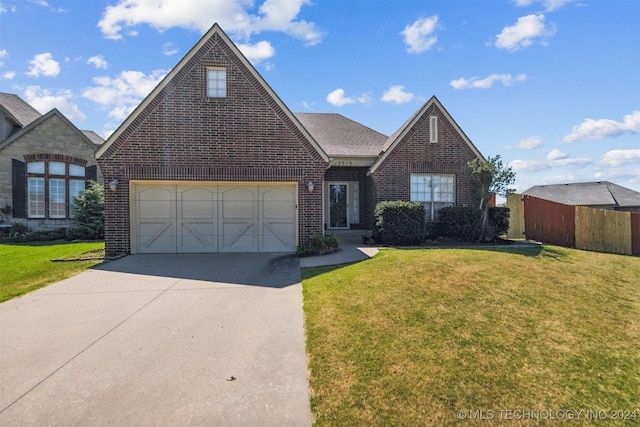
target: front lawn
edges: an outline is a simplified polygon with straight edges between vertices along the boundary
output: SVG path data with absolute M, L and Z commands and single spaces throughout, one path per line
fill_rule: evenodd
M 45 242 L 41 243 L 17 244 L 0 244 L 0 302 L 10 299 L 74 275 L 86 269 L 102 262 L 101 260 L 75 261 L 65 262 L 52 262 L 51 259 L 75 257 L 93 250 L 104 249 L 104 242 L 74 243 Z
M 541 248 L 492 250 L 435 249 L 431 250 L 383 250 L 373 259 L 346 266 L 303 269 L 303 289 L 313 417 L 316 425 L 430 425 L 511 423 L 528 425 L 569 416 L 580 418 L 579 425 L 596 424 L 598 416 L 613 424 L 637 424 L 640 420 L 640 258 L 545 246 Z

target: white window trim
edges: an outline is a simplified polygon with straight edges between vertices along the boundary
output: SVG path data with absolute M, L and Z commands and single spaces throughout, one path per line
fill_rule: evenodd
M 438 141 L 438 117 L 436 116 L 430 116 L 429 119 L 429 137 L 430 143 L 437 143 Z

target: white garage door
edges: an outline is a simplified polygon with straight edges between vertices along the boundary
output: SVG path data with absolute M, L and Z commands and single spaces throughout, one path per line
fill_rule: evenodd
M 132 248 L 138 253 L 246 252 L 294 252 L 296 244 L 296 184 L 256 184 L 248 185 L 226 184 L 134 184 L 133 222 L 135 226 L 133 231 Z

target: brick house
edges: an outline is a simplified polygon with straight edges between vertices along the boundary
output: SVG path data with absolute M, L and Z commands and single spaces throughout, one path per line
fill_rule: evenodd
M 311 235 L 339 229 L 371 229 L 373 225 L 373 208 L 378 201 L 399 199 L 421 201 L 427 207 L 430 219 L 436 218 L 441 206 L 477 203 L 466 165 L 470 159 L 483 157 L 434 96 L 389 138 L 340 114 L 292 113 L 216 23 L 199 41 L 95 153 L 107 184 L 114 184 L 115 191 L 106 190 L 106 247 L 108 253 L 243 252 L 292 252 Z
M 88 180 L 102 181 L 95 157 L 95 151 L 104 140 L 92 131 L 81 131 L 55 108 L 43 115 L 15 94 L 0 93 L 0 207 L 4 209 L 0 219 L 6 222 L 18 220 L 26 224 L 32 229 L 41 229 L 67 227 L 73 222 L 72 200 L 83 191 Z

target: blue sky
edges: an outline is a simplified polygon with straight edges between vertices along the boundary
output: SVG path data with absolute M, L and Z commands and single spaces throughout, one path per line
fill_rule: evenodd
M 640 191 L 640 2 L 636 0 L 469 0 L 465 1 L 281 0 L 0 0 L 0 91 L 16 93 L 44 113 L 56 107 L 81 129 L 92 129 L 106 138 L 215 22 L 219 23 L 293 112 L 337 112 L 389 136 L 434 94 L 485 156 L 501 155 L 517 174 L 516 189 L 521 192 L 534 185 L 606 180 Z

